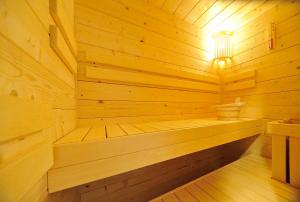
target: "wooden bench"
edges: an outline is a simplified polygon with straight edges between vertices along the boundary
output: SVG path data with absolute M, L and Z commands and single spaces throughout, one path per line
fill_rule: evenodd
M 48 173 L 49 189 L 50 193 L 108 177 L 126 172 L 146 166 L 181 156 L 213 147 L 223 144 L 259 134 L 262 130 L 262 124 L 261 120 L 252 120 L 248 119 L 236 121 L 221 121 L 213 119 L 193 119 L 191 120 L 183 120 L 156 122 L 129 124 L 125 124 L 103 125 L 95 127 L 78 128 L 55 143 L 54 148 L 54 165 Z

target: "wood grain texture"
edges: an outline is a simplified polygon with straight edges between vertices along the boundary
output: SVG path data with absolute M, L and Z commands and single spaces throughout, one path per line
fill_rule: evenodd
M 279 182 L 270 178 L 271 172 L 270 164 L 272 160 L 253 155 L 248 155 L 234 162 L 197 179 L 189 183 L 152 200 L 153 202 L 158 201 L 161 199 L 170 198 L 175 195 L 182 201 L 193 201 L 197 199 L 200 201 L 250 201 L 254 200 L 265 201 L 273 200 L 288 201 L 297 201 L 300 193 L 299 190 L 288 185 Z M 208 193 L 210 198 L 206 197 Z
M 88 1 L 77 0 L 75 4 L 76 14 L 76 27 L 78 47 L 80 53 L 78 59 L 80 61 L 78 75 L 78 113 L 79 123 L 84 122 L 86 126 L 99 119 L 107 120 L 119 123 L 128 123 L 132 120 L 145 119 L 152 120 L 152 118 L 161 119 L 170 116 L 178 117 L 191 116 L 211 116 L 215 113 L 209 106 L 219 102 L 220 80 L 210 67 L 210 62 L 206 59 L 209 54 L 201 45 L 203 40 L 198 36 L 195 27 L 171 15 L 166 13 L 146 2 L 133 0 L 125 1 L 121 0 L 96 2 L 92 0 Z M 199 104 L 190 99 L 199 99 Z
M 211 120 L 202 120 L 197 125 L 196 121 L 190 120 L 194 123 L 187 128 L 174 130 L 159 131 L 160 129 L 154 128 L 146 124 L 134 124 L 135 127 L 146 132 L 138 135 L 128 135 L 117 125 L 106 125 L 108 137 L 106 141 L 81 142 L 80 140 L 77 144 L 57 144 L 55 148 L 55 166 L 48 172 L 49 186 L 50 192 L 54 192 L 92 181 L 101 179 L 164 161 L 173 158 L 210 148 L 223 144 L 259 134 L 262 130 L 260 120 L 249 120 L 233 122 L 214 121 L 210 127 L 203 123 L 211 123 Z M 185 123 L 181 122 L 182 125 L 189 124 L 187 119 Z M 178 123 L 174 121 L 175 126 Z
M 49 12 L 49 0 L 8 1 L 4 0 L 1 4 L 0 35 L 0 65 L 1 127 L 0 150 L 0 201 L 44 201 L 48 200 L 46 173 L 53 163 L 53 149 L 52 142 L 69 132 L 75 127 L 75 80 L 68 67 L 52 49 L 49 42 L 49 27 L 55 23 Z M 56 43 L 58 47 L 66 47 L 59 34 Z M 65 5 L 66 12 L 70 19 L 73 19 L 72 9 Z M 77 66 L 76 61 L 73 60 L 73 68 Z

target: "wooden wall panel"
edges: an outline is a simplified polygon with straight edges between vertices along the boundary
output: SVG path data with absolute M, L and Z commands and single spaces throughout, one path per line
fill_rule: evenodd
M 47 200 L 46 173 L 53 163 L 52 142 L 74 129 L 76 124 L 75 93 L 75 80 L 73 75 L 65 64 L 50 47 L 49 26 L 55 24 L 49 12 L 49 0 L 36 0 L 20 1 L 2 0 L 0 4 L 1 9 L 0 30 L 0 104 L 1 108 L 0 169 L 0 201 L 43 201 Z M 68 11 L 69 18 L 73 19 L 72 9 L 65 5 Z M 77 68 L 76 60 L 73 60 L 72 67 Z M 57 45 L 61 47 L 63 41 L 58 40 Z
M 104 120 L 109 121 L 118 120 L 122 122 L 130 122 L 134 120 L 151 120 L 155 117 L 162 119 L 186 118 L 186 116 L 201 117 L 205 116 L 212 117 L 215 111 L 210 106 L 219 103 L 220 79 L 213 71 L 208 57 L 210 53 L 203 48 L 203 39 L 199 38 L 194 27 L 173 16 L 162 11 L 142 1 L 131 0 L 127 1 L 120 0 L 110 1 L 88 1 L 76 0 L 75 6 L 76 12 L 76 29 L 79 54 L 77 59 L 80 61 L 78 73 L 78 114 L 80 126 L 90 123 L 99 123 Z
M 235 31 L 235 53 L 233 59 L 233 65 L 225 71 L 225 75 L 240 74 L 249 70 L 256 70 L 256 88 L 227 92 L 222 95 L 223 102 L 233 101 L 235 97 L 240 97 L 247 104 L 242 108 L 241 117 L 262 118 L 268 121 L 276 119 L 300 119 L 299 95 L 300 91 L 300 79 L 299 75 L 300 71 L 299 65 L 300 55 L 300 43 L 299 39 L 300 23 L 300 5 L 298 1 L 286 1 L 281 3 L 264 13 L 253 21 Z M 276 25 L 276 42 L 275 49 L 271 50 L 268 49 L 268 34 L 269 26 L 273 21 Z M 266 156 L 271 156 L 270 148 L 270 136 L 265 136 L 262 141 L 260 153 Z M 269 148 L 267 150 L 262 148 Z

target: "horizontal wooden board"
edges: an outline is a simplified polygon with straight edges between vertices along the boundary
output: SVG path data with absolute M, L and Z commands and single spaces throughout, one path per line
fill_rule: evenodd
M 1 164 L 0 169 L 0 181 L 1 195 L 0 197 L 1 201 L 17 201 L 21 199 L 32 187 L 44 176 L 48 169 L 52 166 L 53 162 L 53 158 L 52 143 L 48 140 L 32 148 L 28 151 L 17 158 L 13 161 L 7 163 Z M 29 172 L 33 170 L 35 172 Z
M 234 91 L 244 89 L 250 88 L 254 88 L 256 84 L 255 80 L 252 79 L 250 80 L 241 81 L 234 83 L 225 84 L 224 89 L 226 91 Z
M 188 102 L 187 103 L 183 102 L 160 102 L 156 101 L 152 102 L 146 102 L 124 101 L 100 101 L 82 100 L 78 100 L 78 118 L 109 117 L 140 116 L 147 115 L 182 114 L 193 114 L 191 113 L 197 114 L 210 112 L 214 112 L 214 110 L 211 106 L 210 108 L 207 107 L 208 103 Z
M 180 90 L 162 89 L 146 87 L 142 87 L 126 85 L 111 84 L 105 83 L 90 82 L 82 81 L 78 81 L 78 98 L 85 100 L 102 100 L 139 101 L 155 101 L 166 102 L 170 101 L 177 102 L 194 102 L 213 103 L 217 103 L 219 99 L 219 95 L 215 93 L 207 93 L 186 91 Z
M 86 77 L 104 80 L 120 81 L 134 83 L 138 83 L 154 85 L 159 86 L 165 86 L 181 88 L 186 89 L 193 89 L 205 91 L 218 92 L 221 88 L 217 85 L 205 83 L 172 78 L 165 77 L 157 75 L 143 73 L 132 71 L 126 71 L 115 68 L 109 67 L 100 67 L 86 66 Z
M 236 73 L 230 73 L 223 75 L 224 78 L 223 79 L 224 83 L 228 83 L 235 82 L 242 80 L 252 79 L 254 78 L 255 80 L 256 74 L 255 70 L 251 70 L 253 71 L 240 72 Z
M 22 99 L 12 96 L 4 96 L 6 97 L 1 97 L 0 101 L 0 105 L 1 127 L 2 134 L 0 140 L 0 142 L 8 141 L 8 140 L 24 136 L 37 131 L 50 127 L 53 122 L 53 118 L 50 105 L 48 105 L 30 100 Z

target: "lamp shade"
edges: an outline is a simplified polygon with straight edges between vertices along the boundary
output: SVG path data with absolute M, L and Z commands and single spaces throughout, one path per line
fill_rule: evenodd
M 231 32 L 222 31 L 215 34 L 214 33 L 215 47 L 215 55 L 214 60 L 219 61 L 223 61 L 232 57 L 233 53 L 232 43 L 232 39 L 233 33 Z

